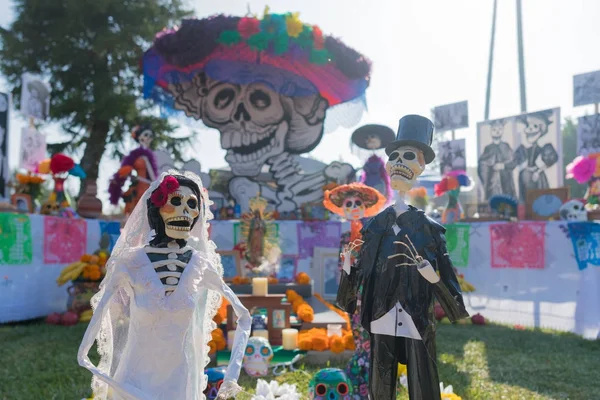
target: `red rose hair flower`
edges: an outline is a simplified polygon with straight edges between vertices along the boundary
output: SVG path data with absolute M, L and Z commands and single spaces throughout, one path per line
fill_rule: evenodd
M 163 180 L 157 189 L 152 193 L 151 198 L 151 202 L 157 207 L 163 207 L 166 203 L 170 194 L 176 191 L 180 187 L 179 183 L 175 177 L 171 176 L 166 176 Z
M 244 17 L 240 19 L 237 26 L 238 31 L 243 38 L 246 39 L 255 34 L 260 32 L 260 22 L 258 19 L 249 17 Z

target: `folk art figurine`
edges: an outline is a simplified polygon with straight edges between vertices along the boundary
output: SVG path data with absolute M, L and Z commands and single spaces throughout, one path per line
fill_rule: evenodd
M 361 324 L 369 332 L 371 352 L 369 384 L 369 395 L 371 399 L 388 400 L 396 398 L 398 363 L 406 364 L 409 396 L 410 400 L 438 400 L 441 396 L 436 363 L 434 298 L 438 300 L 451 322 L 467 317 L 460 286 L 446 248 L 445 228 L 426 216 L 424 212 L 406 204 L 405 195 L 435 156 L 432 146 L 433 123 L 425 117 L 410 114 L 400 120 L 396 140 L 386 147 L 388 158 L 386 169 L 391 179 L 392 188 L 397 191 L 394 205 L 387 208 L 368 222 L 362 230 L 362 247 L 356 261 L 352 264 L 350 251 L 345 251 L 343 268 L 353 285 L 350 289 L 338 294 L 337 302 L 339 307 L 350 313 L 355 311 L 358 299 L 360 303 Z
M 376 216 L 384 206 L 387 200 L 382 193 L 373 188 L 360 183 L 353 183 L 339 186 L 330 191 L 326 191 L 324 195 L 324 205 L 330 211 L 347 219 L 351 224 L 351 230 L 342 234 L 340 245 L 340 253 L 344 254 L 348 248 L 350 251 L 353 263 L 360 249 L 362 223 L 361 219 Z M 354 390 L 353 400 L 368 400 L 367 392 L 369 369 L 369 339 L 369 334 L 360 324 L 360 313 L 357 307 L 354 313 L 350 315 L 351 324 L 355 346 L 355 351 L 346 367 L 345 372 L 353 386 Z M 341 271 L 342 276 L 340 280 L 340 292 L 344 291 L 346 286 L 351 284 L 348 280 L 348 273 Z M 343 263 L 340 262 L 340 269 Z
M 314 375 L 309 384 L 308 397 L 309 400 L 352 400 L 353 391 L 352 386 L 352 382 L 343 370 L 335 368 L 326 368 L 320 370 Z
M 125 202 L 125 214 L 129 215 L 150 185 L 158 177 L 158 169 L 156 159 L 151 147 L 155 135 L 150 125 L 144 124 L 135 127 L 132 132 L 132 137 L 140 146 L 131 152 L 122 160 L 120 169 L 113 176 L 109 185 L 110 202 L 114 205 L 118 204 L 119 199 L 122 198 Z M 122 194 L 122 188 L 127 178 L 131 178 L 131 184 L 126 192 Z M 135 171 L 135 175 L 131 174 Z
M 209 362 L 209 342 L 216 325 L 213 320 L 224 296 L 232 306 L 238 320 L 230 360 L 218 393 L 218 398 L 233 398 L 241 389 L 237 383 L 250 331 L 251 319 L 247 310 L 223 280 L 223 268 L 213 242 L 208 237 L 208 220 L 212 218 L 208 196 L 198 176 L 188 172 L 182 175 L 174 170 L 159 177 L 143 195 L 130 216 L 106 265 L 106 274 L 99 291 L 91 300 L 94 313 L 79 349 L 78 363 L 93 373 L 92 386 L 95 400 L 149 399 L 158 400 L 204 400 L 208 380 L 203 370 Z M 90 360 L 88 353 L 96 339 L 101 359 L 96 367 Z
M 442 214 L 441 219 L 442 224 L 451 224 L 457 222 L 465 216 L 461 205 L 459 201 L 460 188 L 463 187 L 469 186 L 471 182 L 465 171 L 451 171 L 444 176 L 440 182 L 434 186 L 435 196 L 441 196 L 446 193 L 448 197 L 448 202 Z

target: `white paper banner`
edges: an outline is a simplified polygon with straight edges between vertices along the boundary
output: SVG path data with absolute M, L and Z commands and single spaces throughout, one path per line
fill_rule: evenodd
M 35 171 L 38 163 L 46 158 L 46 139 L 44 135 L 40 133 L 34 128 L 28 127 L 22 128 L 21 141 L 21 148 L 20 167 L 31 171 Z

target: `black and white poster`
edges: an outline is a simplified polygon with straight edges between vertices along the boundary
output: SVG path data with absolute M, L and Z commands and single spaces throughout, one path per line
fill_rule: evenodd
M 585 156 L 600 152 L 600 114 L 596 114 L 594 115 L 581 117 L 578 119 L 577 138 L 577 155 Z
M 46 150 L 47 148 L 45 136 L 36 130 L 35 127 L 23 127 L 21 135 L 21 150 L 20 167 L 30 171 L 35 172 L 39 163 L 46 158 Z
M 8 135 L 9 105 L 9 98 L 8 94 L 0 93 L 0 199 L 8 197 L 8 190 L 7 184 L 10 178 L 8 160 Z
M 24 73 L 22 76 L 21 103 L 21 112 L 25 115 L 41 121 L 48 120 L 50 103 L 50 95 L 51 89 L 48 83 L 44 81 L 39 76 L 28 73 Z
M 573 78 L 574 106 L 580 106 L 598 103 L 600 103 L 600 70 L 592 72 L 576 75 Z
M 466 171 L 465 139 L 459 139 L 450 141 L 440 142 L 439 145 L 438 153 L 440 168 L 440 172 L 442 176 L 448 172 L 460 170 L 462 171 Z
M 491 197 L 497 194 L 510 195 L 525 203 L 527 190 L 538 189 L 557 188 L 563 186 L 562 145 L 560 130 L 560 109 L 556 108 L 490 121 L 478 123 L 478 173 L 481 186 L 481 194 L 484 201 L 488 201 Z
M 436 131 L 441 132 L 454 130 L 468 127 L 468 102 L 466 101 L 440 106 L 434 108 L 434 123 Z

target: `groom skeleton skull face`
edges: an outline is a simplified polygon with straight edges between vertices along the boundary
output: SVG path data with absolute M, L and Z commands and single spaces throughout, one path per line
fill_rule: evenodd
M 402 146 L 390 153 L 389 158 L 386 164 L 386 170 L 390 178 L 392 188 L 400 192 L 406 192 L 412 188 L 417 179 L 423 172 L 425 168 L 425 162 L 423 152 L 415 147 L 407 146 Z

